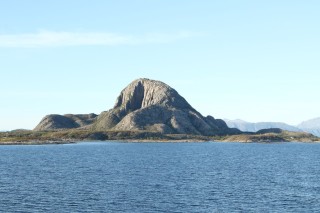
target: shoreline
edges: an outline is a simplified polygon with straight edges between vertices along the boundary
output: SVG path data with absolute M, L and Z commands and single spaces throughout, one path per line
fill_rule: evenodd
M 0 142 L 0 146 L 3 145 L 51 145 L 68 144 L 74 144 L 78 142 L 82 142 L 80 141 L 10 141 L 6 142 Z
M 174 134 L 162 134 L 158 132 L 111 131 L 100 131 L 78 130 L 62 130 L 60 131 L 15 131 L 3 133 L 0 133 L 0 145 L 31 145 L 54 144 L 67 144 L 76 143 L 84 141 L 106 141 L 104 142 L 112 141 L 132 143 L 145 142 L 162 143 L 166 143 L 170 142 L 174 143 L 201 142 L 221 142 L 260 143 L 289 142 L 302 142 L 315 143 L 320 142 L 320 138 L 310 134 L 297 132 L 281 131 L 280 133 L 270 132 L 261 134 L 255 133 L 246 133 L 234 135 L 214 135 L 210 136 L 202 135 Z
M 99 142 L 106 143 L 110 142 L 129 143 L 199 143 L 214 142 L 218 142 L 220 141 L 204 140 L 155 140 L 151 140 L 145 139 L 141 140 L 133 139 L 126 139 L 122 140 L 117 139 L 119 140 L 84 140 L 64 141 L 20 141 L 4 142 L 0 142 L 0 146 L 3 145 L 57 145 L 70 144 L 74 144 L 86 142 L 90 143 L 91 142 Z
M 0 142 L 0 146 L 3 145 L 11 145 L 9 146 L 18 145 L 55 145 L 74 144 L 88 142 L 86 143 L 95 142 L 99 142 L 106 143 L 110 142 L 127 143 L 216 143 L 214 142 L 221 143 L 245 143 L 243 144 L 252 143 L 270 144 L 281 143 L 320 143 L 320 141 L 237 141 L 215 140 L 202 140 L 196 139 L 194 140 L 190 139 L 168 140 L 156 140 L 144 139 L 140 140 L 134 139 L 119 139 L 115 140 L 74 140 L 66 141 L 68 140 L 58 141 L 16 141 Z

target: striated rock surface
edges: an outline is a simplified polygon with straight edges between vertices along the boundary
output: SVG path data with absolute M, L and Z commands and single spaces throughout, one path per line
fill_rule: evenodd
M 229 128 L 223 120 L 214 119 L 212 116 L 204 117 L 198 112 L 175 90 L 169 86 L 162 82 L 148 79 L 137 79 L 130 84 L 122 91 L 117 99 L 114 107 L 108 111 L 102 113 L 98 116 L 96 121 L 92 124 L 91 129 L 97 131 L 105 130 L 126 131 L 138 131 L 140 130 L 160 132 L 166 134 L 189 134 L 206 135 L 229 134 L 240 132 L 239 130 Z
M 45 116 L 37 126 L 36 126 L 34 130 L 37 131 L 50 130 L 65 129 L 69 129 L 83 127 L 92 124 L 95 120 L 97 116 L 97 115 L 92 113 L 90 114 L 72 114 L 60 115 L 54 114 Z

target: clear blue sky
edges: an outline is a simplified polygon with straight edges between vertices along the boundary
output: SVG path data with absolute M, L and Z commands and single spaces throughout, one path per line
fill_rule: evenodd
M 0 70 L 1 74 L 0 93 L 0 130 L 9 130 L 19 128 L 33 129 L 45 114 L 88 113 L 99 113 L 112 107 L 117 96 L 124 87 L 136 78 L 144 77 L 163 81 L 177 90 L 195 108 L 204 115 L 211 115 L 217 118 L 242 119 L 253 122 L 262 121 L 278 121 L 296 124 L 304 120 L 320 116 L 320 25 L 320 1 L 312 0 L 303 1 L 289 0 L 248 1 L 182 0 L 91 0 L 57 0 L 53 1 L 33 0 L 12 0 L 0 2 Z

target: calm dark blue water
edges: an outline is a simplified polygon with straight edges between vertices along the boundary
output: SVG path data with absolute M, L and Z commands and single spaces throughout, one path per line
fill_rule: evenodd
M 5 212 L 182 212 L 320 212 L 320 144 L 286 143 L 268 144 L 210 143 L 125 143 L 107 142 L 95 143 L 91 142 L 68 145 L 10 146 L 0 146 L 0 211 Z

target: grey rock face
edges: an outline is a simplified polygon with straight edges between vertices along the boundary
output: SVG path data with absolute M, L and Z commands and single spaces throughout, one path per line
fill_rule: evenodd
M 54 114 L 45 116 L 41 121 L 35 128 L 34 130 L 37 131 L 48 130 L 67 129 L 83 127 L 87 125 L 91 125 L 98 115 L 92 113 L 90 114 L 72 114 L 60 115 Z
M 99 115 L 96 122 L 92 126 L 92 130 L 110 130 L 125 131 L 129 130 L 136 131 L 143 130 L 160 132 L 167 134 L 171 133 L 180 134 L 193 134 L 210 135 L 230 133 L 236 131 L 228 128 L 224 121 L 215 119 L 212 117 L 205 118 L 198 112 L 181 96 L 175 90 L 164 83 L 148 79 L 138 79 L 129 84 L 121 93 L 117 99 L 114 108 Z
M 215 119 L 212 116 L 204 117 L 198 112 L 174 89 L 162 82 L 148 79 L 137 79 L 128 85 L 119 95 L 113 108 L 107 111 L 103 112 L 98 116 L 94 114 L 84 115 L 49 115 L 44 118 L 34 130 L 53 130 L 62 129 L 83 128 L 90 129 L 94 131 L 103 131 L 107 130 L 120 131 L 145 131 L 156 132 L 166 134 L 185 134 L 208 135 L 227 134 L 240 133 L 239 130 L 229 128 L 223 120 Z

